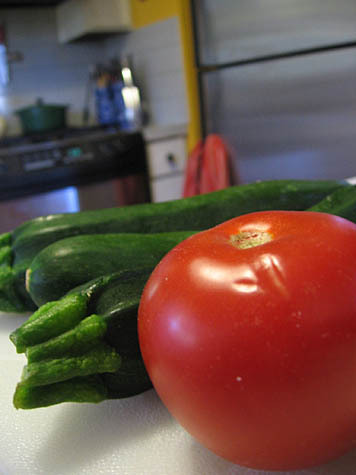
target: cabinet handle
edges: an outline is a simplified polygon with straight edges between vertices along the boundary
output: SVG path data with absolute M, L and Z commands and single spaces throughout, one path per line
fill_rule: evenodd
M 169 153 L 166 155 L 166 159 L 170 166 L 175 166 L 176 164 L 176 159 L 173 153 Z

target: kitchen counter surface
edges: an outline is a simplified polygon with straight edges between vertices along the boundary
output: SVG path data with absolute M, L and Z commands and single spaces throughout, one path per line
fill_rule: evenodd
M 142 132 L 144 137 L 147 142 L 162 140 L 170 138 L 179 136 L 183 136 L 187 134 L 187 124 L 172 124 L 168 125 L 150 125 L 143 128 Z
M 23 322 L 26 317 L 0 314 L 0 475 L 34 475 L 41 474 L 62 475 L 107 475 L 113 473 L 123 475 L 244 475 L 276 474 L 276 472 L 256 471 L 232 464 L 216 456 L 198 443 L 177 424 L 152 390 L 138 396 L 121 400 L 106 401 L 97 405 L 91 404 L 66 404 L 27 411 L 16 411 L 12 405 L 12 395 L 16 384 L 19 379 L 25 359 L 22 355 L 17 355 L 8 338 L 9 333 Z M 356 450 L 329 464 L 303 471 L 281 472 L 296 475 L 349 475 L 356 472 Z

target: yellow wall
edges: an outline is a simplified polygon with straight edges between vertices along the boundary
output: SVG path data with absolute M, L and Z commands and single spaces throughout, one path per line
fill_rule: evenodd
M 131 0 L 132 17 L 134 28 L 140 28 L 148 25 L 158 21 L 164 20 L 170 17 L 177 15 L 178 10 L 178 6 L 179 0 Z
M 155 22 L 164 20 L 173 16 L 178 16 L 182 51 L 188 109 L 188 151 L 191 151 L 194 146 L 201 137 L 201 127 L 198 90 L 198 81 L 194 58 L 192 19 L 189 0 L 131 0 L 132 13 L 134 28 L 140 28 L 146 26 Z

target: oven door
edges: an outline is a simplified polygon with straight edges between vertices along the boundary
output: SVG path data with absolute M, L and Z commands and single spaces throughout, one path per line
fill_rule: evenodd
M 136 174 L 127 176 L 80 186 L 76 187 L 67 187 L 51 191 L 0 202 L 0 233 L 12 230 L 26 221 L 36 217 L 59 213 L 74 212 L 85 210 L 101 209 L 118 206 L 124 206 L 149 201 L 149 195 L 147 181 L 144 175 Z

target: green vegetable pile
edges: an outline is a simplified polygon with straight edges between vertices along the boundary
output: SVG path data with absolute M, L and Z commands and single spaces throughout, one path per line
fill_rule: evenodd
M 44 216 L 27 222 L 10 232 L 0 236 L 0 311 L 17 313 L 32 312 L 31 316 L 9 336 L 18 353 L 25 353 L 28 360 L 16 389 L 13 401 L 16 408 L 28 409 L 66 402 L 97 402 L 107 399 L 129 397 L 149 389 L 151 385 L 141 358 L 137 335 L 137 314 L 141 293 L 150 274 L 162 257 L 177 244 L 191 235 L 239 215 L 255 211 L 272 210 L 309 210 L 332 213 L 356 222 L 356 188 L 342 181 L 278 180 L 238 186 L 207 194 L 163 203 L 151 203 L 103 210 Z

